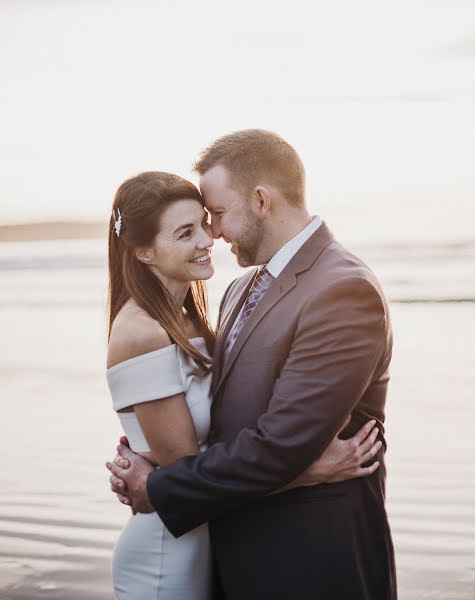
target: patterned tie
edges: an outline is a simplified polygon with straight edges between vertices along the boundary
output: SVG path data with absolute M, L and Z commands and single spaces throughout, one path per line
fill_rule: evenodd
M 262 267 L 258 272 L 251 287 L 243 308 L 238 319 L 230 333 L 226 342 L 224 350 L 224 363 L 227 359 L 238 335 L 247 321 L 255 307 L 264 294 L 274 278 L 267 269 L 266 267 Z

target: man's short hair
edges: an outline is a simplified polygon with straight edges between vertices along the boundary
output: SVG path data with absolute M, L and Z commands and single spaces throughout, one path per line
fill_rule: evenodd
M 219 165 L 223 166 L 228 171 L 230 178 L 229 185 L 247 196 L 255 185 L 267 183 L 277 188 L 282 194 L 290 205 L 297 207 L 303 206 L 305 201 L 305 171 L 302 161 L 293 147 L 277 134 L 262 129 L 247 129 L 222 136 L 203 151 L 194 165 L 193 170 L 202 176 L 213 167 Z

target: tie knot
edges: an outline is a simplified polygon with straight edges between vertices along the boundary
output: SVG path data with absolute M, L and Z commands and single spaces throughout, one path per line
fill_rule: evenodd
M 272 277 L 272 276 L 265 265 L 258 270 L 258 272 L 257 276 L 259 277 L 264 276 L 268 276 Z
M 258 293 L 262 293 L 267 289 L 271 282 L 274 278 L 267 269 L 265 265 L 264 267 L 260 268 L 257 274 L 252 287 L 253 291 L 257 291 Z

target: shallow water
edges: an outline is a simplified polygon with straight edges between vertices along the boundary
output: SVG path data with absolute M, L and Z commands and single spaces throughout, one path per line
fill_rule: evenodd
M 112 547 L 127 513 L 108 491 L 108 475 L 102 463 L 111 457 L 121 429 L 112 411 L 104 375 L 105 347 L 105 263 L 103 242 L 86 240 L 73 242 L 4 243 L 0 248 L 0 325 L 3 343 L 0 348 L 1 405 L 0 468 L 3 489 L 0 498 L 0 596 L 6 599 L 75 598 L 112 599 L 109 564 Z M 376 246 L 362 245 L 354 249 L 368 260 L 382 280 L 392 304 L 395 345 L 388 409 L 388 507 L 396 549 L 401 600 L 467 600 L 475 596 L 475 413 L 474 409 L 475 367 L 475 281 L 473 277 L 475 245 Z M 214 254 L 217 274 L 210 284 L 210 299 L 214 316 L 223 288 L 239 271 L 220 245 Z

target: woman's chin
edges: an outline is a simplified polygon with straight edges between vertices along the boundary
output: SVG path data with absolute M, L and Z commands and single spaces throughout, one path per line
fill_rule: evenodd
M 214 274 L 214 267 L 211 265 L 208 267 L 207 274 L 202 277 L 202 280 L 207 280 L 211 278 Z
M 193 270 L 193 280 L 207 280 L 211 278 L 214 274 L 215 270 L 214 271 L 214 267 L 211 263 L 207 265 Z

